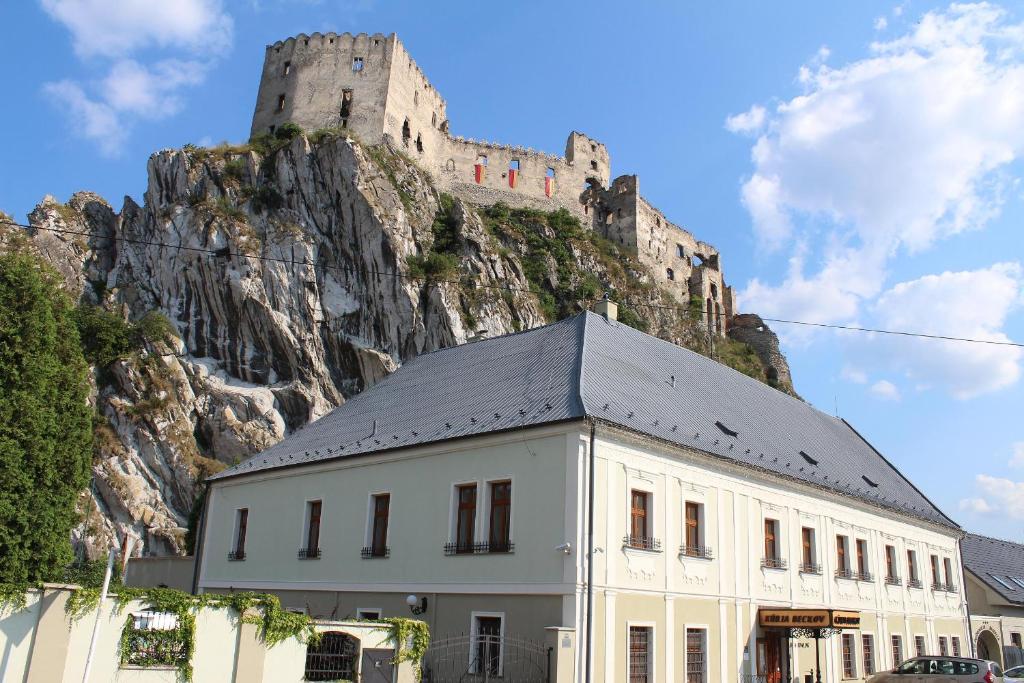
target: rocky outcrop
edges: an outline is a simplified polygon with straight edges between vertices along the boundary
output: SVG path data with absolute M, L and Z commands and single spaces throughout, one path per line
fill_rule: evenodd
M 673 301 L 629 255 L 577 234 L 571 239 L 537 215 L 518 225 L 437 192 L 426 175 L 393 148 L 364 146 L 343 137 L 296 138 L 277 149 L 256 150 L 247 146 L 159 151 L 149 159 L 147 189 L 141 206 L 127 197 L 119 213 L 95 194 L 77 193 L 64 205 L 47 196 L 29 217 L 35 231 L 0 230 L 0 248 L 29 248 L 56 267 L 71 294 L 83 304 L 98 305 L 133 323 L 155 312 L 170 320 L 170 334 L 147 339 L 138 349 L 95 371 L 94 484 L 80 501 L 84 520 L 75 537 L 93 553 L 124 533 L 136 537 L 141 553 L 182 553 L 186 523 L 203 477 L 269 446 L 369 386 L 414 355 L 463 342 L 478 329 L 498 335 L 547 323 L 549 317 L 580 309 L 605 288 L 629 296 L 650 332 L 697 349 L 704 337 L 697 321 L 665 304 Z M 558 295 L 537 297 L 538 286 Z M 551 251 L 538 256 L 540 243 Z
M 788 393 L 794 393 L 792 379 L 788 363 L 781 351 L 778 337 L 758 315 L 750 313 L 736 315 L 731 319 L 727 334 L 730 338 L 746 344 L 754 350 L 765 369 L 767 383 Z

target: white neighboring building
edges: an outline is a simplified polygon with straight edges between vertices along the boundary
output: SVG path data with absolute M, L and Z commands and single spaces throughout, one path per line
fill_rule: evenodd
M 414 359 L 383 381 L 265 452 L 211 479 L 196 579 L 201 591 L 266 590 L 279 594 L 285 605 L 330 618 L 409 615 L 405 597 L 413 593 L 436 639 L 464 631 L 482 649 L 516 635 L 541 640 L 548 626 L 577 630 L 577 680 L 608 681 L 802 681 L 815 665 L 814 641 L 796 637 L 783 625 L 832 618 L 846 629 L 821 643 L 822 681 L 857 681 L 914 654 L 971 653 L 958 543 L 963 533 L 848 424 L 709 359 L 618 323 L 610 317 L 587 313 L 538 329 L 437 351 Z M 497 644 L 489 655 L 499 662 L 506 652 Z

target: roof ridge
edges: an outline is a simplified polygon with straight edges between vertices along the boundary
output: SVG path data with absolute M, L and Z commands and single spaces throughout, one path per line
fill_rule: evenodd
M 577 363 L 575 370 L 575 401 L 581 414 L 585 417 L 591 417 L 583 398 L 583 382 L 585 363 L 587 329 L 589 322 L 589 311 L 584 310 L 582 314 L 582 323 L 579 327 L 579 339 L 578 344 L 579 348 L 579 352 L 576 359 Z
M 1015 546 L 1024 551 L 1024 543 L 1009 540 L 993 536 L 971 532 L 966 532 L 966 537 L 971 537 L 990 541 L 994 541 L 1005 544 Z

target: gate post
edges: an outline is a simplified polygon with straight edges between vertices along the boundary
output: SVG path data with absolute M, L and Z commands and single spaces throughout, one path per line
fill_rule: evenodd
M 549 660 L 550 664 L 549 677 L 549 683 L 574 683 L 576 679 L 576 629 L 571 627 L 546 627 L 545 632 L 545 644 L 549 649 Z

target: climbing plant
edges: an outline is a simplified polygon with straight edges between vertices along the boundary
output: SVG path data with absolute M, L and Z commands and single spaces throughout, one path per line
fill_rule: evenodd
M 384 625 L 378 630 L 387 632 L 391 641 L 395 644 L 395 655 L 392 661 L 397 665 L 404 662 L 411 662 L 416 672 L 417 681 L 420 677 L 420 663 L 430 644 L 430 635 L 428 625 L 423 621 L 405 618 L 395 617 L 376 620 Z

